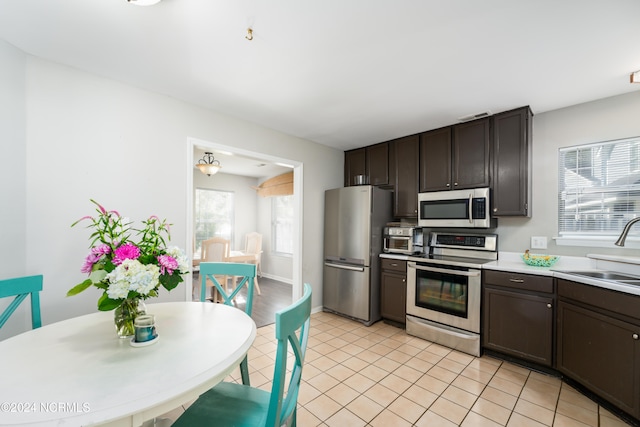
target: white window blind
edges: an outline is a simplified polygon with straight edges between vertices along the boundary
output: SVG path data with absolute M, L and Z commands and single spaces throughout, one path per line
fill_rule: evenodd
M 618 236 L 627 222 L 640 215 L 640 137 L 635 137 L 559 149 L 559 233 L 561 237 L 585 236 L 589 237 Z M 631 228 L 630 236 L 640 236 L 640 227 Z

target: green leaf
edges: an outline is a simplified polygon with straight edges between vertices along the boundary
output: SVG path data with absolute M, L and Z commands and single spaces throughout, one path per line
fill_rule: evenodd
M 98 309 L 101 311 L 109 311 L 114 309 L 120 305 L 122 301 L 118 300 L 110 299 L 107 294 L 105 291 L 98 301 Z
M 74 287 L 67 292 L 67 296 L 73 296 L 78 294 L 85 290 L 93 284 L 93 283 L 90 279 L 86 279 L 86 280 L 79 284 Z
M 167 291 L 170 291 L 176 287 L 180 283 L 183 281 L 182 277 L 178 274 L 174 274 L 172 275 L 160 275 L 159 280 L 160 282 Z
M 106 270 L 100 269 L 102 270 L 96 270 L 91 272 L 89 278 L 93 283 L 97 283 L 102 282 L 105 278 L 107 274 Z

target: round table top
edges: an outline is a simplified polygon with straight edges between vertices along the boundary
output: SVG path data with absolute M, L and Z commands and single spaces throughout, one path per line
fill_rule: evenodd
M 51 324 L 16 336 L 0 342 L 0 425 L 85 425 L 126 420 L 130 424 L 137 425 L 189 401 L 224 379 L 243 359 L 255 339 L 256 327 L 252 319 L 239 309 L 221 304 L 193 302 L 175 302 L 169 303 L 147 304 L 147 312 L 154 315 L 159 339 L 154 344 L 142 347 L 132 347 L 129 339 L 120 339 L 116 335 L 112 311 L 94 313 Z

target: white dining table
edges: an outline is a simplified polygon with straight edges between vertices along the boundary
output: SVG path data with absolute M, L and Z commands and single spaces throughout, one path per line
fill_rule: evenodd
M 256 326 L 253 320 L 241 310 L 221 304 L 194 302 L 172 302 L 168 303 L 147 304 L 147 312 L 154 315 L 159 339 L 150 346 L 135 347 L 130 345 L 130 340 L 117 338 L 112 312 L 98 312 L 58 322 L 0 341 L 0 426 L 87 426 L 94 425 L 137 426 L 195 399 L 201 394 L 227 377 L 246 355 L 256 336 Z

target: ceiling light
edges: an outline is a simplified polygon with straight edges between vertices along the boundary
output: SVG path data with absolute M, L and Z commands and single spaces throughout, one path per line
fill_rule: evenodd
M 127 0 L 128 3 L 133 4 L 140 6 L 149 6 L 154 5 L 160 2 L 162 0 Z
M 636 71 L 630 74 L 630 83 L 640 83 L 640 70 L 638 71 Z
M 199 160 L 195 166 L 204 174 L 210 176 L 217 173 L 221 169 L 220 162 L 216 160 L 211 152 L 205 152 L 203 158 Z

